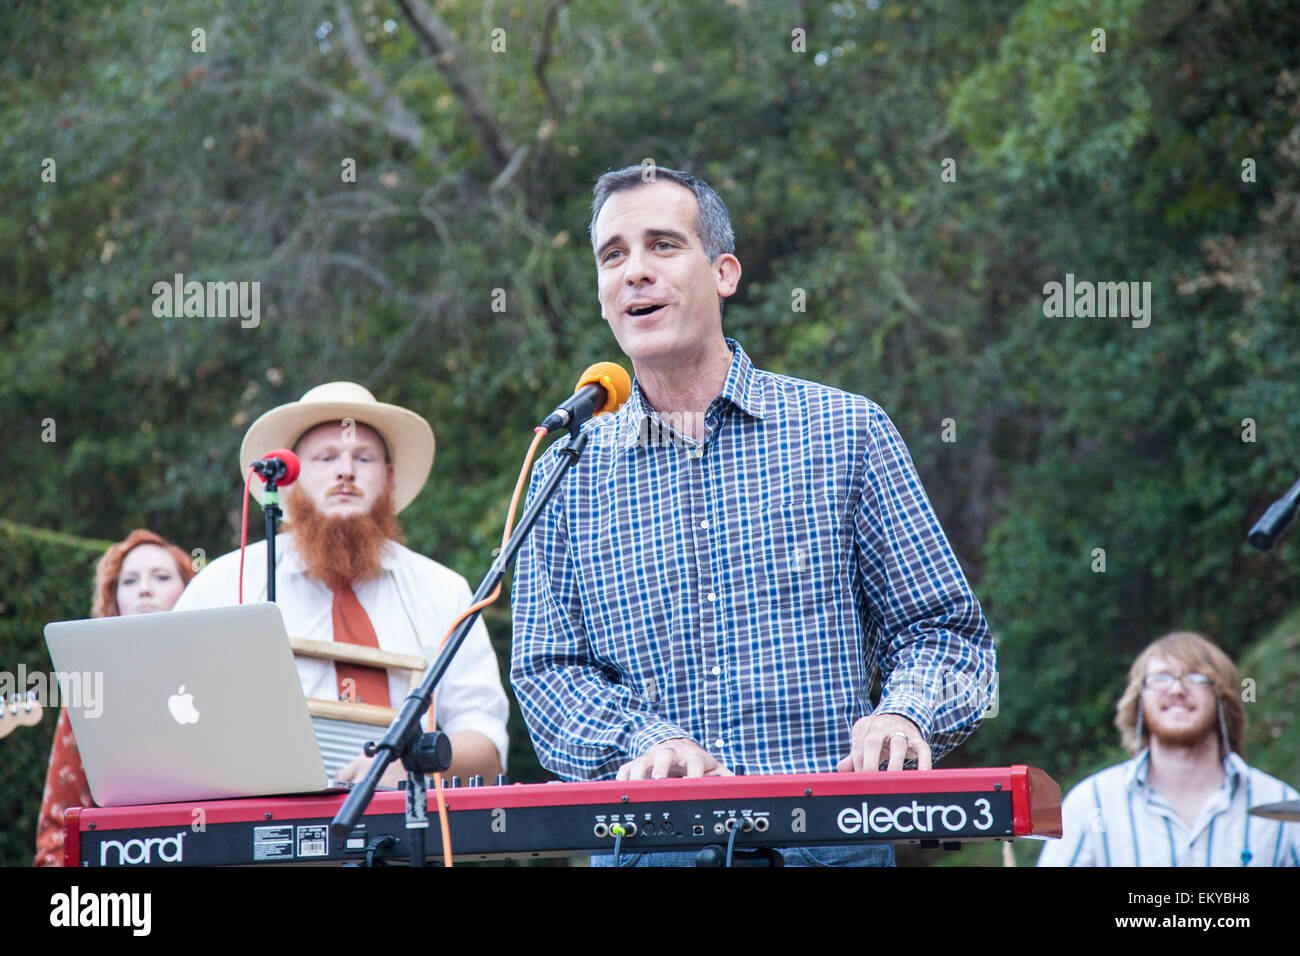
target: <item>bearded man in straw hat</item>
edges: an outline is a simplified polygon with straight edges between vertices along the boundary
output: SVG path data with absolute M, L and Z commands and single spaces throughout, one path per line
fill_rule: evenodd
M 432 429 L 424 418 L 404 408 L 378 402 L 366 388 L 350 382 L 334 382 L 311 389 L 299 401 L 275 408 L 256 420 L 245 435 L 240 452 L 241 476 L 262 454 L 279 447 L 292 448 L 301 460 L 300 476 L 283 494 L 285 522 L 276 547 L 276 600 L 290 635 L 321 641 L 343 641 L 433 659 L 448 625 L 471 603 L 471 591 L 463 576 L 405 547 L 397 515 L 417 497 L 431 470 L 436 446 Z M 476 621 L 435 692 L 435 720 L 453 742 L 452 775 L 493 777 L 504 770 L 508 706 L 485 626 Z M 407 695 L 407 673 L 299 657 L 297 667 L 305 696 L 398 707 Z M 177 611 L 237 604 L 240 556 L 236 550 L 209 563 L 192 581 L 174 607 Z M 246 602 L 267 600 L 265 541 L 247 547 L 244 561 L 243 594 Z M 360 779 L 370 759 L 360 755 L 334 775 L 343 781 Z M 400 761 L 392 764 L 381 782 L 391 785 L 406 776 Z M 261 481 L 253 480 L 254 494 L 261 500 Z

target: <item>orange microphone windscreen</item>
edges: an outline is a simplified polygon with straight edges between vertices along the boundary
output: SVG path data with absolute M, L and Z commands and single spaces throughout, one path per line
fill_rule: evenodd
M 600 362 L 591 366 L 582 374 L 573 391 L 578 391 L 588 384 L 601 384 L 606 388 L 607 402 L 593 414 L 597 415 L 613 412 L 622 406 L 631 396 L 632 386 L 631 378 L 623 366 L 610 362 Z

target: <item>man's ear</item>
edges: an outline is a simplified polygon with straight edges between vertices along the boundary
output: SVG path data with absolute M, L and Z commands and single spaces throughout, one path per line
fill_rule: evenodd
M 742 271 L 739 261 L 735 256 L 729 253 L 722 253 L 713 264 L 718 294 L 724 298 L 728 297 L 735 293 L 739 283 Z
M 390 461 L 387 465 L 387 481 L 389 486 L 392 487 L 395 481 L 395 470 L 393 465 Z

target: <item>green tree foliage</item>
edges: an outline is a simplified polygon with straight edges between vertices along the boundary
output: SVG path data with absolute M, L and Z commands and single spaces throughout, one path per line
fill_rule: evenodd
M 1002 641 L 1002 710 L 967 756 L 1015 750 L 1024 759 L 1055 764 L 1062 776 L 1089 764 L 1116 740 L 1110 719 L 1134 651 L 1175 626 L 1206 630 L 1235 652 L 1288 604 L 1296 567 L 1291 544 L 1265 557 L 1246 546 L 1243 534 L 1271 498 L 1293 481 L 1300 422 L 1295 409 L 1296 295 L 1291 265 L 1296 233 L 1290 216 L 1299 183 L 1293 43 L 1300 21 L 1284 4 L 1214 9 L 1208 19 L 1192 9 L 1130 4 L 1080 14 L 1064 3 L 1028 3 L 1015 17 L 997 52 L 957 93 L 948 112 L 993 193 L 1005 197 L 1012 230 L 1033 232 L 1025 246 L 1027 283 L 1100 278 L 1150 281 L 1154 305 L 1149 328 L 1114 319 L 1047 319 L 1037 295 L 1020 307 L 1003 346 L 1018 372 L 995 385 L 997 396 L 1026 427 L 1033 451 L 1014 465 L 1001 519 L 986 540 L 983 595 Z M 1085 39 L 1093 26 L 1109 27 L 1106 54 L 1092 54 Z M 1272 172 L 1257 182 L 1243 182 L 1242 159 L 1249 157 Z M 1105 573 L 1094 571 L 1093 549 L 1105 549 Z M 1042 56 L 1047 48 L 1069 50 L 1058 65 Z M 1256 441 L 1242 441 L 1251 421 Z

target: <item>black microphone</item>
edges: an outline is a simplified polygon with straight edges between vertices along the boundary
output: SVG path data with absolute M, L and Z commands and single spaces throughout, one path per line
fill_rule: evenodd
M 602 362 L 589 367 L 578 380 L 575 393 L 552 412 L 540 425 L 549 433 L 562 428 L 577 428 L 594 415 L 615 411 L 631 396 L 631 379 L 622 367 L 614 363 Z
M 1274 502 L 1249 532 L 1248 541 L 1257 549 L 1263 551 L 1269 550 L 1294 518 L 1300 503 L 1300 480 L 1298 480 L 1282 498 Z

